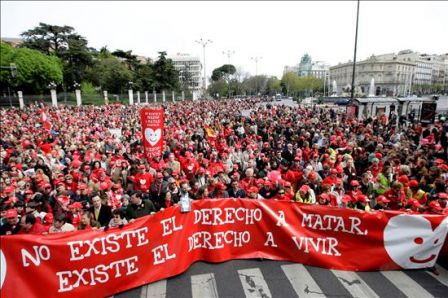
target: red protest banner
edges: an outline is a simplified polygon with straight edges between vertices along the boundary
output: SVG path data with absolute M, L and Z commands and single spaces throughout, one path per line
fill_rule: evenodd
M 195 261 L 221 262 L 238 258 L 265 258 L 275 260 L 287 260 L 304 264 L 342 270 L 363 271 L 408 268 L 424 268 L 433 266 L 445 240 L 448 229 L 448 218 L 442 215 L 413 215 L 397 212 L 366 212 L 355 210 L 302 204 L 284 201 L 235 199 L 193 201 L 191 213 L 181 213 L 179 206 L 172 207 L 156 214 L 139 219 L 121 229 L 115 228 L 108 231 L 82 231 L 44 236 L 18 235 L 1 237 L 1 270 L 0 297 L 50 297 L 109 296 L 125 290 L 182 273 Z
M 164 121 L 164 109 L 146 109 L 142 108 L 140 111 L 143 140 L 145 155 L 147 158 L 151 158 L 155 156 L 160 156 L 163 152 L 163 145 L 164 137 L 163 139 Z

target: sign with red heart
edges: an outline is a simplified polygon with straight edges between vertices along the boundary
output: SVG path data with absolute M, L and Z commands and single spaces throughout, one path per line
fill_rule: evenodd
M 164 118 L 164 109 L 146 109 L 142 108 L 140 112 L 142 124 L 142 136 L 143 144 L 145 152 L 145 156 L 149 159 L 157 156 L 161 156 L 163 152 L 163 140 Z

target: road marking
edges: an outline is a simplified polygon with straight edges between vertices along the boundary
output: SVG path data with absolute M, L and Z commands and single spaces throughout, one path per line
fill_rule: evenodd
M 254 268 L 252 269 L 237 270 L 246 296 L 247 297 L 257 297 L 268 298 L 272 297 L 271 293 L 265 280 L 260 269 L 258 268 Z
M 330 270 L 338 279 L 341 283 L 349 292 L 353 297 L 379 297 L 367 284 L 357 273 L 348 271 L 336 270 Z
M 436 266 L 437 270 L 439 271 L 439 275 L 436 275 L 430 272 L 431 271 L 426 271 L 429 275 L 436 279 L 441 283 L 448 287 L 448 271 L 441 266 L 437 265 Z
M 200 297 L 209 298 L 218 297 L 218 295 L 216 283 L 215 278 L 213 273 L 209 273 L 205 274 L 195 275 L 191 276 L 192 293 L 192 297 Z
M 407 296 L 411 298 L 412 297 L 419 298 L 434 297 L 411 278 L 403 272 L 399 271 L 379 271 L 390 281 L 402 292 Z
M 142 287 L 142 292 L 141 290 L 140 298 L 164 298 L 166 297 L 167 281 L 165 280 L 160 280 Z
M 281 267 L 288 279 L 295 291 L 299 297 L 319 297 L 321 298 L 326 296 L 315 281 L 304 265 L 300 264 L 292 264 L 288 265 L 282 265 Z

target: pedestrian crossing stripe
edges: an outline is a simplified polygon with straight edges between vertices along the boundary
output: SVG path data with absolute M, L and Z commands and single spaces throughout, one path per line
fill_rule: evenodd
M 334 296 L 332 293 L 325 293 L 313 277 L 310 271 L 303 264 L 288 264 L 280 266 L 291 286 L 298 297 L 314 298 L 318 297 L 320 298 Z M 255 297 L 268 298 L 273 297 L 269 288 L 269 279 L 265 279 L 260 268 L 238 269 L 237 273 L 244 292 L 239 295 L 241 297 Z M 411 298 L 428 298 L 435 297 L 404 271 L 380 271 L 379 273 L 390 282 L 390 287 L 394 287 L 405 296 Z M 382 296 L 374 291 L 358 273 L 349 271 L 333 270 L 329 271 L 335 276 L 340 284 L 345 288 L 350 295 L 349 297 L 362 297 L 377 298 Z M 220 297 L 214 273 L 191 275 L 191 291 L 190 295 L 184 293 L 178 297 L 216 298 Z M 140 298 L 162 298 L 166 297 L 169 280 L 161 280 L 141 287 Z M 448 271 L 440 266 L 436 266 L 441 275 L 428 274 L 441 284 L 439 285 L 445 288 L 448 295 Z M 116 294 L 115 298 L 119 298 L 121 294 Z

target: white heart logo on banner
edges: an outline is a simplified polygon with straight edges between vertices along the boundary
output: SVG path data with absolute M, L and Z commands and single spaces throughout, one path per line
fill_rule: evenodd
M 151 146 L 153 146 L 158 143 L 161 137 L 161 130 L 160 128 L 155 130 L 155 131 L 151 128 L 146 128 L 145 131 L 145 136 L 146 140 L 150 143 Z
M 0 289 L 2 288 L 4 281 L 6 277 L 6 273 L 7 267 L 6 259 L 3 253 L 0 248 Z
M 395 263 L 405 269 L 414 269 L 425 268 L 434 266 L 437 256 L 441 249 L 446 237 L 448 228 L 448 219 L 443 220 L 438 227 L 433 230 L 430 221 L 421 216 L 413 215 L 409 215 L 401 214 L 390 219 L 383 233 L 385 248 L 388 254 Z

